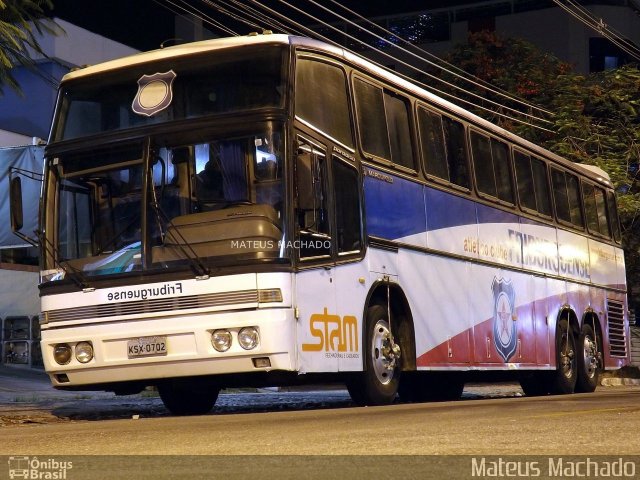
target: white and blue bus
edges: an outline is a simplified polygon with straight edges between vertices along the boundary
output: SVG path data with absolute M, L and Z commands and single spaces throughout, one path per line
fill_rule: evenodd
M 517 378 L 528 395 L 594 391 L 601 371 L 625 366 L 629 359 L 625 269 L 614 192 L 605 172 L 571 163 L 448 102 L 347 51 L 305 38 L 264 34 L 179 45 L 77 70 L 63 78 L 46 155 L 40 233 L 42 350 L 46 369 L 55 388 L 74 390 L 100 389 L 126 394 L 156 385 L 167 408 L 177 415 L 209 412 L 222 387 L 344 381 L 355 403 L 365 405 L 388 404 L 399 395 L 410 401 L 456 399 L 467 380 Z

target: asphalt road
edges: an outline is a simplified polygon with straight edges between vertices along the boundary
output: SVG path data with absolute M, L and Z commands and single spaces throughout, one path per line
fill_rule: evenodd
M 213 414 L 195 417 L 171 417 L 160 414 L 111 420 L 94 419 L 88 414 L 73 421 L 54 423 L 8 425 L 1 429 L 0 455 L 168 455 L 440 455 L 444 454 L 481 455 L 628 455 L 640 453 L 640 387 L 608 387 L 591 394 L 536 398 L 519 397 L 482 399 L 426 404 L 400 404 L 383 407 L 354 408 L 348 400 L 329 396 L 327 402 L 288 411 L 278 411 L 276 403 L 255 413 Z M 86 399 L 86 409 L 90 410 L 92 399 Z

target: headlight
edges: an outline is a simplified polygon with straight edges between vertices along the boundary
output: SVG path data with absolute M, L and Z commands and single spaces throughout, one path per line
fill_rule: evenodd
M 93 359 L 94 354 L 92 344 L 89 342 L 78 342 L 75 347 L 75 356 L 79 363 L 87 363 Z
M 231 333 L 227 330 L 215 330 L 212 335 L 211 341 L 213 348 L 219 352 L 224 352 L 228 350 L 231 346 L 232 342 L 232 337 Z
M 69 363 L 71 359 L 72 352 L 71 347 L 67 344 L 58 344 L 54 346 L 53 356 L 56 362 L 61 365 L 65 365 Z
M 259 339 L 259 335 L 257 329 L 254 327 L 247 327 L 240 330 L 238 334 L 238 341 L 242 348 L 246 350 L 250 350 L 254 348 L 258 345 Z

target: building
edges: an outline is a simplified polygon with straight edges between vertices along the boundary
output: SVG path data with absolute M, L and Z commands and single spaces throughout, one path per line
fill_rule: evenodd
M 15 167 L 37 173 L 42 172 L 43 144 L 47 137 L 57 94 L 57 85 L 62 76 L 73 68 L 86 64 L 92 64 L 135 53 L 134 49 L 102 37 L 62 20 L 55 20 L 62 30 L 59 36 L 44 36 L 40 42 L 47 57 L 38 59 L 37 63 L 38 73 L 23 67 L 16 68 L 14 74 L 25 94 L 21 96 L 6 87 L 0 99 L 0 325 L 0 363 L 38 364 L 39 356 L 38 342 L 39 328 L 37 318 L 39 311 L 38 275 L 38 250 L 13 234 L 10 229 L 8 168 Z M 40 186 L 37 180 L 25 176 L 23 183 L 23 193 L 25 217 L 29 221 L 23 230 L 30 235 L 36 226 Z

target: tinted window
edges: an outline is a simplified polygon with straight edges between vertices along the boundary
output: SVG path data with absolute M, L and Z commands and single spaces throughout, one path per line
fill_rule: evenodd
M 388 126 L 391 156 L 391 160 L 395 163 L 413 169 L 415 168 L 414 164 L 413 153 L 409 120 L 409 111 L 410 103 L 403 97 L 395 95 L 389 92 L 385 92 L 384 96 L 385 108 Z
M 602 235 L 609 237 L 611 236 L 609 226 L 607 215 L 607 209 L 605 199 L 605 194 L 603 189 L 596 187 L 595 190 L 596 208 L 598 219 L 599 230 Z
M 481 192 L 497 198 L 497 193 L 493 167 L 493 162 L 491 152 L 490 138 L 472 131 L 471 136 L 471 145 L 477 188 Z
M 582 188 L 583 192 L 583 196 L 587 226 L 590 231 L 594 233 L 599 233 L 599 227 L 594 188 L 593 186 L 589 184 L 583 183 Z
M 446 154 L 441 116 L 422 108 L 418 108 L 418 120 L 423 158 L 426 170 L 428 174 L 449 181 L 449 174 Z
M 614 238 L 618 243 L 621 239 L 621 235 L 618 215 L 615 194 L 610 191 L 607 194 L 607 204 L 609 215 L 610 222 L 613 235 Z
M 536 211 L 536 204 L 533 177 L 531 170 L 531 161 L 530 156 L 515 150 L 514 159 L 518 193 L 521 206 L 527 209 Z
M 347 146 L 353 145 L 346 80 L 345 73 L 338 67 L 317 61 L 306 59 L 298 59 L 296 75 L 296 115 Z
M 462 123 L 447 117 L 443 117 L 444 134 L 449 172 L 449 181 L 454 184 L 464 187 L 468 189 L 470 185 L 469 180 L 469 174 L 466 154 L 465 137 L 465 129 Z
M 360 217 L 360 210 L 358 180 L 357 170 L 334 157 L 333 170 L 335 196 L 337 247 L 339 253 L 353 252 L 361 250 Z
M 391 159 L 384 105 L 384 99 L 382 89 L 358 79 L 355 79 L 354 85 L 354 89 L 356 100 L 356 110 L 362 146 L 365 152 L 382 158 Z
M 579 180 L 577 176 L 566 173 L 567 183 L 567 188 L 570 212 L 571 216 L 571 222 L 578 227 L 584 227 L 584 220 L 581 207 L 580 198 Z
M 579 185 L 578 178 L 574 175 L 567 172 L 552 168 L 551 175 L 552 187 L 555 203 L 556 214 L 559 220 L 572 224 L 578 227 L 583 227 L 583 218 L 580 204 Z
M 514 198 L 512 178 L 512 170 L 510 158 L 510 154 L 508 146 L 504 143 L 492 138 L 491 141 L 492 154 L 498 198 L 509 203 L 514 203 Z

